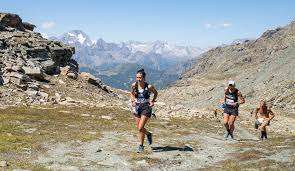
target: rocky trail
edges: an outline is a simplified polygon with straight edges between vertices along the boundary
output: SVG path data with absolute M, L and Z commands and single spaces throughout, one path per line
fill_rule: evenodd
M 41 108 L 9 108 L 1 111 L 1 137 L 0 159 L 8 164 L 3 168 L 12 169 L 61 170 L 98 170 L 102 169 L 113 170 L 184 170 L 209 169 L 213 170 L 232 169 L 236 170 L 259 169 L 276 169 L 280 166 L 285 170 L 292 170 L 294 166 L 295 138 L 293 134 L 283 135 L 270 131 L 270 137 L 268 141 L 259 141 L 257 132 L 246 124 L 242 116 L 237 122 L 235 140 L 226 140 L 222 137 L 224 132 L 220 117 L 212 121 L 205 118 L 196 118 L 186 119 L 176 118 L 164 119 L 159 116 L 155 119 L 151 119 L 147 128 L 154 133 L 154 145 L 145 144 L 145 152 L 140 154 L 136 153 L 138 143 L 136 130 L 132 116 L 129 111 L 113 108 L 85 108 L 53 106 Z

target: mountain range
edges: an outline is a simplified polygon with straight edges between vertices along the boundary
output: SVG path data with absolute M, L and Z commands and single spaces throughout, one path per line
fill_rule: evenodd
M 180 46 L 169 43 L 165 41 L 144 42 L 134 41 L 129 41 L 118 43 L 109 43 L 102 39 L 98 39 L 97 41 L 92 41 L 90 37 L 81 30 L 74 30 L 57 37 L 50 37 L 51 40 L 61 41 L 66 44 L 75 47 L 76 51 L 74 58 L 79 63 L 81 71 L 87 71 L 96 76 L 102 78 L 103 81 L 113 87 L 123 89 L 129 89 L 130 82 L 134 81 L 134 75 L 138 69 L 143 68 L 148 71 L 148 81 L 155 85 L 157 88 L 162 88 L 178 79 L 181 73 L 183 73 L 194 59 L 205 51 L 201 48 L 189 46 Z

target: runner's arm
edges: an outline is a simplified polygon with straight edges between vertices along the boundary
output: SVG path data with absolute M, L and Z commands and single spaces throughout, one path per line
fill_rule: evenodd
M 268 109 L 270 110 L 268 110 L 269 114 L 268 122 L 273 119 L 275 115 L 272 111 L 273 110 Z
M 241 104 L 245 103 L 245 100 L 243 96 L 239 90 L 238 92 L 238 96 L 240 101 L 239 104 Z
M 258 110 L 260 109 L 256 108 L 254 111 L 254 115 L 255 119 L 258 119 L 258 115 L 256 114 L 258 114 Z
M 224 99 L 226 98 L 224 94 L 224 96 L 221 100 L 220 98 L 220 102 L 221 104 L 225 103 L 226 100 Z
M 153 97 L 152 102 L 156 102 L 157 96 L 158 96 L 158 92 L 157 91 L 153 85 L 152 84 L 149 88 L 149 91 L 153 93 L 154 94 Z
M 132 103 L 135 102 L 135 96 L 134 91 L 135 87 L 135 83 L 134 82 L 131 86 L 130 98 Z
M 223 99 L 220 100 L 221 103 L 225 103 L 226 101 L 226 93 L 228 90 L 228 88 L 225 88 L 224 91 L 224 95 Z

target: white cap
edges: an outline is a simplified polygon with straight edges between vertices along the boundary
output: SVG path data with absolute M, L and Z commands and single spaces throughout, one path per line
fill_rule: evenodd
M 228 83 L 228 85 L 232 85 L 235 86 L 235 81 L 233 80 L 229 80 Z

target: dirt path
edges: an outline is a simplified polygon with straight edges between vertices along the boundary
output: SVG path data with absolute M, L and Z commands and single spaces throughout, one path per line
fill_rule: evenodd
M 278 134 L 270 132 L 270 140 L 262 142 L 258 141 L 258 134 L 249 126 L 247 122 L 242 118 L 237 121 L 235 136 L 236 140 L 225 140 L 223 137 L 224 129 L 220 120 L 210 120 L 203 118 L 182 119 L 176 118 L 172 118 L 169 120 L 163 120 L 159 117 L 156 119 L 152 119 L 148 125 L 148 129 L 154 133 L 154 144 L 151 146 L 145 144 L 145 152 L 140 154 L 136 153 L 138 142 L 137 137 L 137 133 L 132 116 L 128 111 L 113 109 L 86 109 L 66 108 L 56 108 L 52 109 L 35 109 L 7 110 L 1 115 L 3 123 L 1 127 L 10 130 L 8 126 L 12 126 L 16 132 L 9 132 L 10 137 L 20 132 L 24 137 L 17 136 L 19 139 L 26 142 L 27 146 L 16 144 L 12 147 L 10 142 L 5 139 L 2 139 L 5 149 L 11 148 L 10 151 L 0 153 L 0 159 L 7 161 L 10 165 L 8 169 L 20 168 L 25 169 L 76 170 L 99 170 L 103 169 L 116 170 L 184 170 L 209 169 L 213 170 L 220 169 L 235 169 L 278 168 L 278 165 L 283 165 L 283 168 L 287 170 L 294 167 L 295 159 L 294 155 L 295 151 L 295 137 L 289 134 L 284 137 Z M 13 151 L 12 148 L 17 148 L 21 150 Z M 1 130 L 6 135 L 8 132 Z M 28 137 L 33 141 L 27 141 Z M 43 112 L 47 112 L 45 116 Z M 26 153 L 29 149 L 30 153 Z
M 109 168 L 122 170 L 139 169 L 148 167 L 154 169 L 169 169 L 174 170 L 192 168 L 201 168 L 225 159 L 226 154 L 233 151 L 232 149 L 227 150 L 223 147 L 231 144 L 219 139 L 203 135 L 201 139 L 199 135 L 188 135 L 170 139 L 166 138 L 150 146 L 146 145 L 146 151 L 142 154 L 136 154 L 137 141 L 136 137 L 128 135 L 128 133 L 104 132 L 101 139 L 83 143 L 81 142 L 73 142 L 61 143 L 48 147 L 50 149 L 44 154 L 40 155 L 36 161 L 36 164 L 41 164 L 47 166 L 46 168 L 53 169 L 62 169 L 60 170 L 77 168 L 90 169 Z M 181 145 L 172 145 L 177 143 L 182 144 L 182 141 L 187 141 Z M 174 142 L 169 146 L 169 141 Z
M 51 169 L 68 169 L 72 168 L 97 169 L 101 169 L 105 168 L 117 170 L 151 169 L 154 170 L 162 169 L 169 170 L 180 170 L 208 168 L 219 165 L 222 167 L 224 161 L 229 161 L 233 159 L 237 156 L 241 158 L 248 157 L 252 155 L 250 151 L 256 152 L 260 155 L 255 148 L 249 148 L 249 144 L 259 144 L 260 142 L 257 135 L 247 128 L 243 127 L 241 123 L 237 122 L 236 136 L 235 140 L 225 140 L 222 135 L 223 126 L 217 126 L 217 133 L 205 131 L 201 133 L 198 128 L 191 127 L 193 123 L 183 126 L 176 126 L 175 130 L 175 125 L 166 121 L 158 120 L 152 120 L 153 127 L 151 129 L 154 133 L 155 143 L 151 146 L 145 145 L 145 152 L 141 154 L 136 154 L 137 141 L 136 132 L 121 132 L 109 131 L 103 132 L 102 138 L 85 143 L 79 142 L 69 142 L 65 144 L 60 144 L 50 148 L 54 150 L 48 151 L 46 155 L 40 157 L 36 162 L 41 163 Z M 282 161 L 290 164 L 293 162 L 291 152 L 287 150 L 273 156 L 268 156 L 267 160 Z M 158 127 L 155 125 L 164 125 L 164 127 Z M 180 120 L 174 123 L 179 124 Z M 291 143 L 288 147 L 292 147 Z M 211 124 L 207 123 L 209 127 Z

